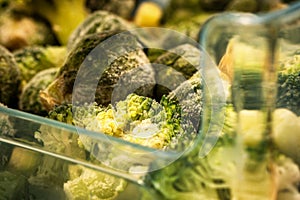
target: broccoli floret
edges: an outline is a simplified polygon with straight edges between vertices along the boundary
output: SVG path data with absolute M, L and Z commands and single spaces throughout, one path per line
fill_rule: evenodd
M 94 170 L 82 166 L 74 165 L 69 165 L 69 172 L 70 178 L 64 185 L 64 189 L 67 199 L 92 199 L 99 200 L 103 199 L 112 200 L 116 198 L 120 192 L 124 190 L 127 184 L 123 179 L 119 178 Z
M 86 154 L 85 150 L 78 145 L 78 134 L 64 130 L 59 128 L 53 127 L 46 125 L 41 125 L 39 129 L 34 133 L 34 137 L 40 142 L 44 149 L 54 153 L 60 154 L 64 154 L 75 159 L 86 159 Z M 65 181 L 68 180 L 68 163 L 64 161 L 48 155 L 44 155 L 38 168 L 35 174 L 32 175 L 29 179 L 29 181 L 32 185 L 45 187 L 47 188 L 56 187 L 60 187 L 62 188 Z M 70 106 L 66 105 L 62 105 L 61 107 L 57 108 L 49 113 L 47 117 L 61 122 L 72 124 L 72 120 L 73 116 L 71 110 L 69 110 Z
M 176 134 L 180 134 L 179 128 L 180 126 L 180 121 L 173 120 L 173 117 L 178 110 L 176 106 L 166 108 L 151 98 L 133 94 L 129 94 L 125 100 L 117 103 L 115 107 L 111 106 L 99 113 L 97 115 L 86 127 L 87 129 L 100 132 L 117 137 L 121 138 L 127 141 L 154 148 L 163 149 L 168 147 Z M 83 145 L 88 149 L 91 147 L 91 141 L 82 138 Z
M 286 108 L 294 112 L 298 115 L 300 115 L 300 87 L 299 83 L 300 81 L 300 55 L 294 55 L 294 56 L 283 61 L 282 60 L 282 64 L 279 69 L 278 75 L 278 79 L 277 83 L 278 85 L 278 89 L 276 107 L 279 108 Z
M 203 146 L 201 142 L 191 151 L 186 152 L 183 156 L 169 165 L 157 171 L 150 172 L 145 179 L 145 184 L 148 185 L 150 190 L 154 188 L 160 196 L 160 199 L 218 199 L 222 200 L 237 199 L 260 199 L 267 198 L 272 188 L 272 172 L 269 171 L 268 159 L 265 152 L 264 160 L 249 156 L 248 146 L 254 147 L 248 143 L 251 138 L 244 138 L 236 134 L 238 114 L 234 111 L 233 106 L 229 104 L 224 107 L 225 111 L 225 120 L 223 128 L 217 142 L 210 152 L 205 157 L 199 156 L 199 152 Z M 241 114 L 244 122 L 249 118 L 249 127 L 245 123 L 243 133 L 250 131 L 253 124 L 250 119 L 248 114 Z M 267 138 L 261 138 L 262 141 Z M 255 126 L 257 128 L 261 125 Z
M 1 192 L 0 199 L 3 200 L 22 199 L 27 199 L 28 195 L 29 197 L 28 190 L 28 183 L 25 177 L 21 175 L 15 174 L 11 172 L 7 171 L 1 171 L 0 174 L 0 194 Z
M 299 165 L 298 165 L 291 159 L 290 158 L 283 155 L 279 155 L 277 159 L 276 159 L 278 175 L 278 187 L 277 200 L 288 200 L 286 199 L 293 200 L 298 200 L 300 197 L 299 187 L 300 181 L 300 176 Z
M 39 94 L 40 90 L 44 89 L 53 81 L 55 76 L 58 71 L 58 68 L 51 68 L 40 71 L 23 87 L 20 97 L 19 104 L 19 109 L 23 111 L 35 114 L 42 116 L 46 116 L 48 112 L 42 105 L 40 101 Z
M 22 80 L 24 85 L 39 72 L 43 70 L 56 67 L 58 68 L 62 66 L 66 56 L 66 48 L 62 46 L 46 46 L 48 47 L 38 46 L 37 45 L 33 46 L 25 47 L 23 48 L 13 52 L 13 54 L 18 65 L 20 69 L 21 73 Z
M 4 47 L 0 45 L 0 101 L 8 107 L 17 108 L 18 101 L 19 97 L 19 90 L 21 79 L 20 75 L 20 71 L 12 53 Z

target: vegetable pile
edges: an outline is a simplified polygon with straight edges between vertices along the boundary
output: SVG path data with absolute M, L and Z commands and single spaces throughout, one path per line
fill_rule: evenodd
M 284 5 L 279 1 L 260 4 L 256 1 L 224 1 L 216 7 L 216 1 L 172 1 L 167 9 L 157 1 L 152 1 L 151 6 L 157 6 L 159 16 L 153 16 L 156 12 L 148 14 L 154 18 L 147 20 L 139 8 L 138 1 L 130 0 L 117 1 L 69 0 L 0 0 L 0 108 L 11 108 L 43 117 L 103 135 L 107 135 L 154 150 L 183 152 L 183 156 L 158 171 L 154 163 L 149 163 L 149 171 L 142 181 L 144 190 L 139 191 L 137 198 L 145 200 L 151 199 L 182 200 L 188 199 L 203 200 L 232 200 L 249 199 L 296 200 L 300 199 L 300 156 L 299 152 L 300 144 L 300 90 L 299 86 L 300 74 L 300 58 L 297 53 L 281 60 L 277 76 L 277 101 L 272 117 L 272 124 L 265 124 L 266 114 L 249 103 L 257 97 L 250 96 L 245 99 L 249 104 L 239 111 L 229 95 L 235 95 L 228 69 L 224 69 L 220 62 L 216 76 L 221 78 L 228 101 L 222 107 L 224 120 L 220 133 L 214 131 L 221 122 L 215 121 L 208 116 L 211 106 L 204 107 L 204 93 L 207 86 L 203 78 L 200 63 L 202 50 L 193 44 L 183 43 L 168 46 L 168 38 L 162 40 L 167 49 L 154 49 L 137 35 L 127 30 L 135 29 L 147 24 L 153 24 L 167 28 L 175 29 L 195 39 L 202 23 L 216 12 L 231 10 L 258 12 L 280 8 Z M 105 200 L 122 199 L 131 184 L 127 180 L 50 156 L 0 142 L 0 199 L 72 199 L 76 200 L 85 199 Z M 18 121 L 10 118 L 0 112 L 0 137 L 23 141 L 27 140 L 32 145 L 60 155 L 67 155 L 75 159 L 84 160 L 96 165 L 122 165 L 122 170 L 129 171 L 131 166 L 127 165 L 113 152 L 106 155 L 96 155 L 94 151 L 106 147 L 86 135 L 73 133 L 65 129 L 44 124 L 37 126 L 33 124 L 23 125 L 26 129 L 19 128 Z M 246 80 L 240 85 L 247 91 L 261 80 Z M 199 153 L 205 145 L 214 145 L 211 151 L 202 158 Z M 217 138 L 216 144 L 205 144 L 205 130 L 212 130 L 207 140 Z M 200 16 L 187 14 L 194 9 L 203 12 Z M 210 125 L 202 121 L 203 117 L 212 121 Z M 119 8 L 124 6 L 127 8 L 126 12 Z M 66 12 L 71 6 L 74 12 Z M 257 72 L 250 70 L 249 75 Z M 185 26 L 174 26 L 178 23 Z M 178 6 L 178 13 L 174 12 Z

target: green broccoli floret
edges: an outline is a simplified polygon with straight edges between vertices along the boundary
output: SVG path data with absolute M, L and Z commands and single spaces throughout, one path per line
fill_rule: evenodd
M 11 172 L 7 171 L 1 171 L 0 174 L 0 199 L 3 200 L 22 199 L 27 199 L 28 195 L 29 197 L 28 190 L 28 183 L 25 177 L 21 175 L 15 174 Z
M 111 200 L 115 199 L 118 195 L 118 194 L 124 190 L 127 184 L 123 179 L 119 178 L 94 170 L 82 166 L 76 165 L 69 165 L 69 172 L 70 178 L 64 185 L 64 189 L 67 199 L 88 199 L 103 200 L 101 199 Z
M 163 149 L 168 146 L 179 131 L 175 131 L 180 126 L 179 121 L 173 120 L 174 113 L 178 111 L 177 107 L 168 107 L 168 110 L 163 106 L 151 98 L 134 94 L 129 94 L 126 99 L 117 103 L 116 106 L 110 106 L 103 111 L 98 113 L 96 117 L 90 121 L 86 128 L 93 131 L 102 132 L 106 134 L 121 138 L 127 141 L 154 148 Z M 91 145 L 91 141 L 82 139 L 83 144 L 88 150 Z
M 33 46 L 25 47 L 23 48 L 13 52 L 13 54 L 18 65 L 20 69 L 21 73 L 22 80 L 24 85 L 39 72 L 43 70 L 56 67 L 57 68 L 58 68 L 62 66 L 66 56 L 66 48 L 62 46 L 49 46 L 45 47 L 41 46 L 35 46 L 37 45 Z
M 279 69 L 278 76 L 278 89 L 276 107 L 281 108 L 286 108 L 294 112 L 298 115 L 300 115 L 300 82 L 300 55 L 294 55 L 294 56 L 283 61 Z
M 73 132 L 59 128 L 54 127 L 47 125 L 41 125 L 39 129 L 34 133 L 34 137 L 40 142 L 44 149 L 54 153 L 67 155 L 70 157 L 78 159 L 86 159 L 86 154 L 85 150 L 78 146 L 78 135 Z M 29 178 L 29 182 L 33 185 L 45 187 L 57 187 L 57 186 L 62 188 L 65 181 L 68 180 L 68 164 L 64 161 L 48 155 L 44 155 L 38 168 L 36 173 Z M 62 105 L 49 113 L 47 117 L 64 123 L 72 124 L 73 118 L 72 111 L 70 110 L 68 105 Z

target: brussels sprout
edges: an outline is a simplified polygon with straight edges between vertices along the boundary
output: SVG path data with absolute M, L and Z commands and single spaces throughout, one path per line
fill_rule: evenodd
M 53 45 L 58 43 L 52 31 L 47 22 L 40 18 L 34 17 L 28 14 L 25 14 L 9 10 L 0 14 L 0 44 L 1 44 L 10 50 L 14 50 L 22 48 L 26 46 L 35 45 L 44 45 L 48 44 Z
M 152 95 L 153 90 L 153 86 L 155 82 L 153 70 L 149 64 L 149 61 L 136 37 L 129 33 L 120 33 L 113 31 L 86 35 L 72 50 L 69 54 L 65 63 L 59 71 L 55 79 L 46 89 L 42 91 L 40 95 L 44 106 L 50 110 L 53 106 L 65 103 L 70 103 L 73 99 L 78 103 L 93 102 L 95 101 L 100 104 L 105 106 L 112 102 L 112 98 L 116 101 L 121 99 L 125 99 L 128 94 L 135 92 L 147 96 Z
M 69 50 L 73 48 L 81 39 L 81 37 L 85 36 L 86 35 L 96 33 L 100 33 L 104 31 L 118 31 L 127 30 L 134 27 L 134 25 L 128 21 L 127 21 L 120 17 L 112 13 L 107 11 L 100 10 L 90 14 L 72 33 L 69 38 L 67 46 Z
M 40 90 L 44 89 L 54 80 L 55 76 L 58 71 L 59 68 L 50 68 L 41 71 L 34 76 L 24 87 L 21 94 L 19 102 L 19 109 L 24 111 L 27 112 L 43 116 L 44 116 L 48 115 L 46 110 L 42 105 L 40 101 L 39 94 Z
M 0 102 L 1 102 L 9 107 L 11 107 L 16 108 L 18 103 L 18 98 L 20 82 L 21 78 L 20 77 L 20 71 L 12 53 L 7 49 L 4 47 L 0 45 Z
M 154 65 L 155 72 L 155 77 L 157 85 L 155 89 L 155 98 L 160 99 L 162 95 L 167 94 L 172 90 L 173 90 L 177 87 L 183 82 L 188 79 L 199 69 L 200 61 L 200 50 L 197 48 L 189 44 L 183 44 L 169 50 L 159 56 L 154 62 L 159 65 Z
M 92 0 L 87 0 L 86 3 L 86 7 L 92 12 L 94 12 L 98 10 L 105 10 L 113 13 L 123 18 L 128 19 L 132 16 L 131 15 L 136 3 L 136 0 L 108 0 L 104 1 Z
M 48 47 L 40 46 L 28 46 L 13 52 L 15 58 L 21 71 L 21 73 L 23 85 L 27 83 L 34 76 L 39 72 L 46 69 L 56 67 L 60 67 L 62 66 L 66 56 L 66 47 L 62 46 L 46 46 Z

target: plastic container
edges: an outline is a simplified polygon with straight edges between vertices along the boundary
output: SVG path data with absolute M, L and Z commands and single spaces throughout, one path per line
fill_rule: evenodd
M 230 199 L 273 200 L 278 199 L 299 199 L 298 177 L 293 182 L 291 177 L 296 177 L 299 172 L 299 123 L 296 119 L 299 115 L 298 96 L 300 89 L 292 78 L 287 79 L 285 74 L 291 74 L 295 70 L 294 80 L 299 76 L 299 67 L 300 31 L 300 3 L 298 2 L 284 9 L 267 13 L 261 13 L 257 15 L 246 13 L 223 13 L 215 16 L 206 22 L 201 31 L 199 37 L 201 47 L 205 49 L 213 61 L 219 68 L 226 80 L 231 83 L 226 103 L 233 107 L 232 119 L 236 124 L 233 133 L 234 149 L 238 154 L 230 154 L 226 161 L 231 163 L 237 173 L 232 173 L 232 187 Z M 204 65 L 204 75 L 206 80 L 213 79 L 214 75 L 210 71 L 211 66 Z M 206 107 L 210 106 L 209 97 L 209 91 L 206 91 Z M 288 159 L 292 159 L 293 164 L 291 164 Z M 209 114 L 204 115 L 204 119 Z M 290 163 L 285 165 L 282 163 Z
M 205 24 L 200 35 L 200 48 L 205 50 L 210 56 L 205 55 L 201 61 L 205 85 L 205 110 L 202 120 L 203 125 L 198 136 L 193 144 L 183 151 L 172 150 L 168 151 L 156 150 L 127 142 L 119 139 L 12 109 L 0 107 L 0 119 L 9 119 L 13 126 L 1 124 L 1 131 L 13 131 L 15 137 L 0 136 L 1 152 L 11 156 L 0 158 L 0 173 L 12 173 L 16 178 L 20 177 L 19 185 L 5 186 L 0 187 L 13 191 L 10 196 L 3 199 L 67 199 L 63 187 L 64 183 L 55 180 L 68 175 L 68 170 L 75 166 L 87 167 L 101 173 L 108 177 L 112 177 L 127 182 L 127 187 L 122 191 L 109 191 L 111 196 L 117 195 L 116 199 L 143 199 L 146 192 L 147 199 L 244 200 L 274 200 L 280 197 L 278 177 L 278 161 L 275 157 L 277 153 L 283 151 L 274 144 L 273 113 L 276 108 L 277 92 L 277 76 L 278 62 L 281 57 L 289 56 L 299 48 L 299 34 L 300 2 L 286 9 L 265 15 L 235 14 L 225 13 L 212 18 Z M 186 188 L 176 188 L 176 182 L 185 178 L 187 190 L 181 194 L 172 198 L 173 194 L 163 190 L 163 185 L 152 185 L 144 178 L 154 171 L 163 171 L 167 166 L 180 161 L 188 161 L 184 167 L 191 169 L 186 173 L 181 173 L 170 186 L 176 189 L 179 194 Z M 97 157 L 97 162 L 85 159 L 79 153 L 71 151 L 64 151 L 64 146 L 60 144 L 61 137 L 72 139 L 78 135 L 92 137 L 96 145 L 91 148 L 91 153 Z M 226 121 L 226 112 L 223 107 L 227 104 L 233 105 L 233 123 L 238 125 L 233 128 L 228 147 L 219 148 L 222 143 L 223 126 Z M 57 148 L 48 148 L 32 138 L 32 134 L 42 128 L 46 130 L 50 130 L 57 139 Z M 230 38 L 234 38 L 230 42 L 231 47 L 235 49 L 229 58 L 231 65 L 224 68 L 229 70 L 220 77 L 215 68 L 223 56 L 224 42 Z M 188 163 L 189 154 L 197 150 L 197 162 Z M 58 167 L 54 174 L 46 170 L 49 159 L 53 165 Z M 29 179 L 39 170 L 45 170 L 45 177 Z M 227 94 L 226 81 L 233 84 Z M 249 120 L 251 130 L 245 134 L 243 127 L 249 128 Z M 164 173 L 165 177 L 160 177 L 162 181 L 171 177 Z M 29 139 L 17 137 L 21 134 L 27 135 Z M 183 172 L 182 168 L 178 168 L 178 172 Z M 108 164 L 106 160 L 115 161 Z M 254 51 L 255 55 L 248 53 Z M 75 177 L 80 175 L 75 173 Z

